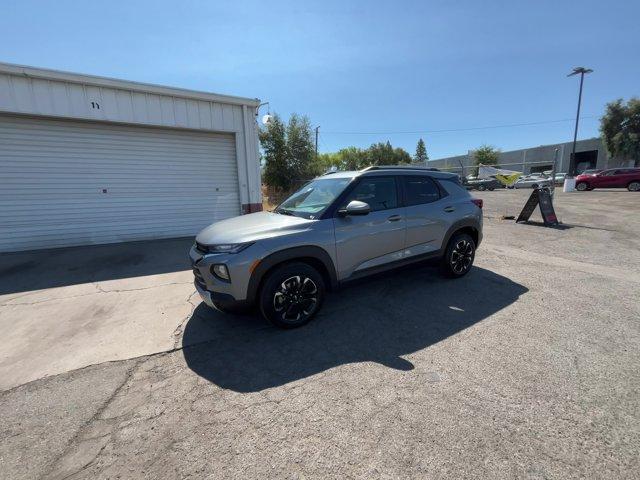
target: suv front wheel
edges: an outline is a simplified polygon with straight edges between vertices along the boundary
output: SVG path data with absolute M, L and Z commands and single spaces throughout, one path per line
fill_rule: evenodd
M 471 269 L 475 256 L 475 252 L 476 246 L 474 241 L 471 236 L 465 233 L 460 233 L 453 236 L 450 240 L 447 246 L 444 258 L 442 260 L 442 267 L 445 274 L 452 278 L 458 278 L 467 274 Z
M 314 268 L 306 263 L 296 262 L 282 265 L 267 274 L 259 294 L 259 305 L 262 315 L 273 324 L 282 328 L 293 328 L 301 326 L 310 321 L 320 308 L 325 295 L 325 285 L 321 274 Z

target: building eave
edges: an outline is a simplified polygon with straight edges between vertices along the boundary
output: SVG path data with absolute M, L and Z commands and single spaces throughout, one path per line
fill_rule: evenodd
M 40 68 L 0 62 L 0 73 L 46 80 L 56 80 L 79 84 L 128 90 L 144 93 L 152 93 L 190 99 L 215 102 L 224 104 L 245 105 L 255 108 L 260 104 L 260 100 L 256 98 L 249 98 L 212 93 L 145 83 L 77 73 Z

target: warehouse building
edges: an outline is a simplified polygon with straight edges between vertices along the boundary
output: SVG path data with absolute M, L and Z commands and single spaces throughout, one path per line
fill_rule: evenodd
M 566 142 L 557 144 L 545 145 L 523 149 L 504 152 L 499 153 L 499 166 L 509 170 L 520 171 L 526 174 L 552 170 L 556 150 L 558 151 L 556 172 L 568 172 L 570 159 L 573 146 L 573 142 Z M 576 144 L 576 169 L 578 173 L 588 169 L 602 169 L 628 165 L 609 157 L 605 145 L 599 137 L 582 140 L 578 140 Z M 428 166 L 459 173 L 464 169 L 464 175 L 470 174 L 475 163 L 474 151 L 470 150 L 466 155 L 455 156 L 429 161 Z
M 0 63 L 0 252 L 94 244 L 195 235 L 202 228 L 215 221 L 261 209 L 260 171 L 255 113 L 259 100 Z

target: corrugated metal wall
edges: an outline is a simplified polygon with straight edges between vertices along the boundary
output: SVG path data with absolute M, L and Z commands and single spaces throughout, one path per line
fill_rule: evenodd
M 0 63 L 0 112 L 8 113 L 135 124 L 143 126 L 158 126 L 193 129 L 211 132 L 226 132 L 235 134 L 236 161 L 235 166 L 239 183 L 241 204 L 261 203 L 261 198 L 258 144 L 254 110 L 260 101 L 226 96 L 96 77 Z
M 195 235 L 200 229 L 216 220 L 240 214 L 238 170 L 236 160 L 236 137 L 232 134 L 219 134 L 171 129 L 151 128 L 0 115 L 0 251 L 9 251 L 190 235 Z

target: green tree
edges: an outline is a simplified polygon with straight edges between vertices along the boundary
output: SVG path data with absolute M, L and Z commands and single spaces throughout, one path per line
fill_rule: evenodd
M 288 190 L 302 182 L 323 172 L 322 165 L 316 156 L 309 118 L 293 114 L 286 125 L 276 113 L 265 128 L 261 129 L 259 136 L 263 152 L 264 167 L 263 174 L 263 180 L 268 185 L 283 190 Z
M 268 185 L 283 189 L 287 189 L 291 187 L 292 177 L 287 160 L 286 127 L 279 116 L 275 114 L 265 128 L 260 130 L 259 135 L 260 142 L 264 153 L 262 157 L 264 162 L 263 177 L 263 181 Z
M 314 140 L 313 142 L 310 122 L 308 117 L 304 116 L 300 116 L 294 113 L 289 119 L 286 131 L 286 139 L 288 163 L 294 182 L 299 182 L 307 180 L 321 173 L 319 164 L 316 162 Z
M 335 154 L 336 164 L 337 167 L 342 170 L 358 170 L 367 165 L 367 157 L 365 151 L 359 148 L 352 146 L 340 150 Z
M 608 151 L 611 156 L 624 160 L 634 159 L 634 166 L 640 165 L 640 99 L 633 97 L 625 105 L 623 99 L 619 99 L 611 103 L 607 104 L 605 113 L 601 119 L 600 124 L 600 131 Z
M 412 160 L 410 154 L 401 148 L 393 148 L 389 141 L 372 144 L 366 151 L 365 154 L 367 165 L 387 165 L 410 164 Z
M 425 165 L 429 158 L 427 153 L 425 144 L 422 138 L 420 138 L 417 144 L 416 148 L 416 152 L 414 156 L 414 163 L 421 165 Z
M 488 145 L 484 145 L 474 151 L 475 166 L 474 173 L 477 177 L 478 173 L 478 167 L 480 164 L 485 165 L 498 165 L 500 150 L 492 146 Z

